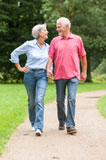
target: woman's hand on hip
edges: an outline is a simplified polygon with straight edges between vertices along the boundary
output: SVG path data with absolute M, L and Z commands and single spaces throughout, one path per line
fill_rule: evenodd
M 22 72 L 26 73 L 30 71 L 29 70 L 28 67 L 24 66 L 26 67 L 20 67 L 19 71 Z
M 16 68 L 21 72 L 22 72 L 26 73 L 30 71 L 29 70 L 27 66 L 23 67 L 20 67 L 22 66 L 18 63 L 15 63 Z

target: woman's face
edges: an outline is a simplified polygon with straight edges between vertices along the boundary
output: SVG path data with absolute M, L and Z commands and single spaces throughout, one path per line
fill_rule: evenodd
M 39 32 L 39 36 L 43 39 L 46 40 L 48 37 L 48 31 L 46 27 L 45 27 Z

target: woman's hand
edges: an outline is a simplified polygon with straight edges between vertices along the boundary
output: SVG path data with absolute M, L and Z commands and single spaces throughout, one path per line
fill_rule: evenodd
M 52 78 L 53 74 L 52 70 L 47 70 L 47 76 L 48 78 Z
M 24 72 L 25 73 L 29 72 L 29 71 L 28 67 L 24 66 L 26 67 L 20 67 L 19 70 L 20 72 Z
M 29 73 L 29 70 L 27 66 L 23 67 L 21 67 L 19 63 L 15 63 L 16 68 L 21 72 L 27 73 L 28 71 Z

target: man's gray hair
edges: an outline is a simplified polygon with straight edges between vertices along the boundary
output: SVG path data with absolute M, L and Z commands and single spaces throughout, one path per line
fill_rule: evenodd
M 60 17 L 62 18 L 57 19 L 57 24 L 59 21 L 62 25 L 64 27 L 68 25 L 69 29 L 71 28 L 71 23 L 68 18 L 64 17 Z
M 38 31 L 39 32 L 41 32 L 42 29 L 46 27 L 46 24 L 37 24 L 39 25 L 35 25 L 32 29 L 32 36 L 36 39 L 40 38 L 39 37 Z

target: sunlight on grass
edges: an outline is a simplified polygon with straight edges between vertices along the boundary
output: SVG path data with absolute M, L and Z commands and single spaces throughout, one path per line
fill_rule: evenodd
M 4 153 L 5 145 L 6 144 L 11 135 L 20 123 L 21 123 L 26 119 L 28 115 L 27 98 L 27 94 L 25 88 L 23 84 L 0 84 L 0 154 Z M 78 87 L 78 93 L 83 92 L 93 91 L 95 90 L 106 89 L 106 84 L 87 83 L 86 83 L 80 83 Z M 45 104 L 49 103 L 54 100 L 56 99 L 56 93 L 55 84 L 53 83 L 49 84 L 48 85 L 45 97 Z M 104 113 L 106 109 L 102 109 Z M 105 101 L 104 99 L 103 101 Z

